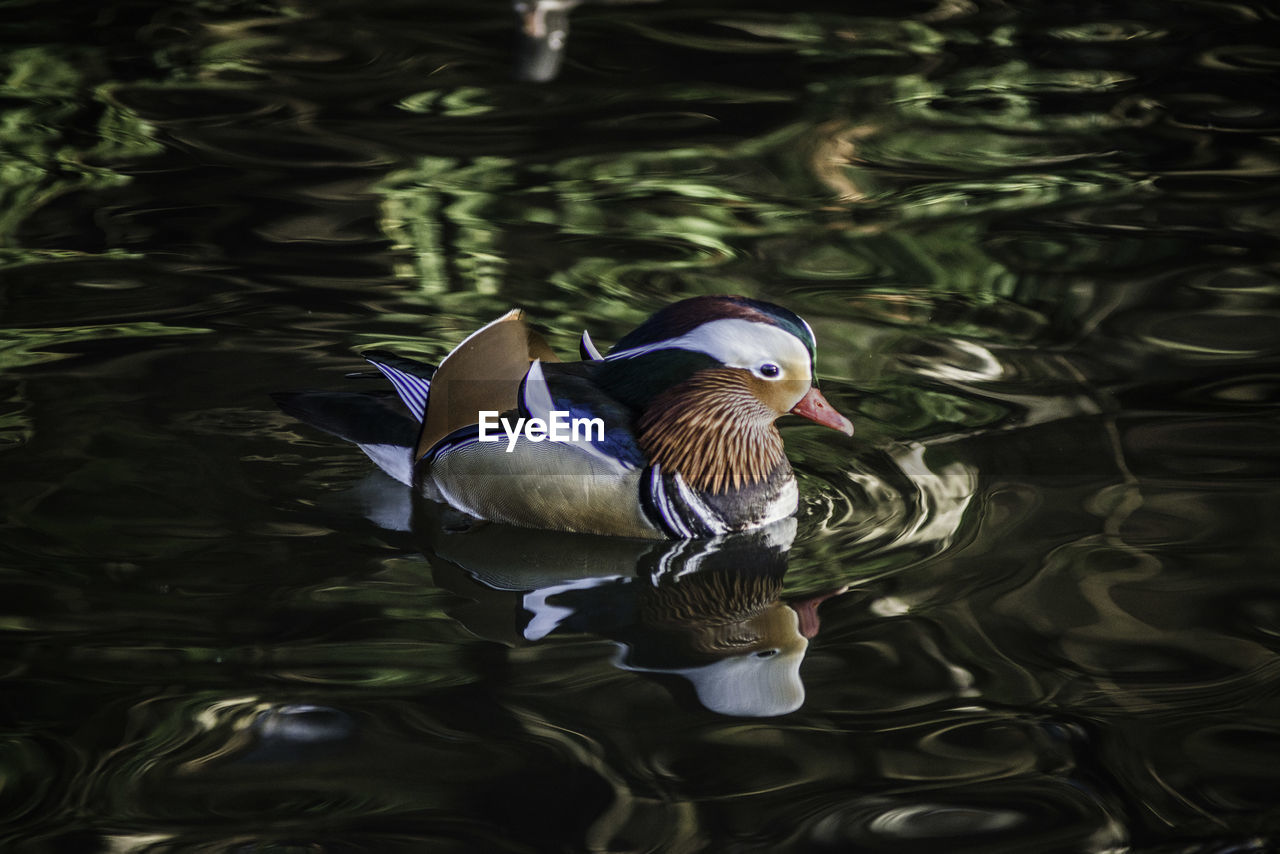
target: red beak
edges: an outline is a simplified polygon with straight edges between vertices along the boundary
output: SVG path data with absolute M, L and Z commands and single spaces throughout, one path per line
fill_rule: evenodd
M 849 436 L 853 435 L 854 427 L 850 420 L 834 409 L 816 387 L 811 387 L 802 399 L 790 410 L 791 414 L 803 417 L 822 425 L 839 431 Z

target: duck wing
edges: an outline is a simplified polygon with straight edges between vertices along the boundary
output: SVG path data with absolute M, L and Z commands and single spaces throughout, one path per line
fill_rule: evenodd
M 458 430 L 478 423 L 480 410 L 504 412 L 517 408 L 521 384 L 533 361 L 555 362 L 559 359 L 542 337 L 523 320 L 523 311 L 514 309 L 469 336 L 443 360 L 431 378 L 430 391 L 414 456 L 418 460 L 442 439 Z
M 521 415 L 549 419 L 549 411 L 565 412 L 569 419 L 584 418 L 598 419 L 603 423 L 602 437 L 585 444 L 588 450 L 626 468 L 643 468 L 648 462 L 637 442 L 634 431 L 634 413 L 632 409 L 602 389 L 594 380 L 596 366 L 592 361 L 568 363 L 539 364 L 538 369 L 529 372 L 521 389 Z

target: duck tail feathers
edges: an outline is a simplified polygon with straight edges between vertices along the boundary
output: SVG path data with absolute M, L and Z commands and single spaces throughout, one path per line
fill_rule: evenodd
M 363 353 L 364 358 L 368 361 L 391 382 L 401 400 L 418 423 L 422 422 L 425 413 L 431 382 L 435 369 L 427 364 L 381 351 L 376 350 Z
M 270 395 L 283 412 L 310 426 L 355 444 L 390 476 L 406 484 L 412 484 L 412 448 L 419 428 L 397 405 L 389 392 L 361 393 L 312 391 L 306 392 L 274 393 Z

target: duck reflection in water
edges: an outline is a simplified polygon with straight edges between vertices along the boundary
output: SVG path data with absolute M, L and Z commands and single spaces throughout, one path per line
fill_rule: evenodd
M 518 40 L 514 73 L 517 80 L 541 83 L 554 80 L 559 72 L 568 40 L 570 13 L 585 2 L 603 5 L 625 5 L 634 3 L 655 2 L 657 0 L 513 0 L 512 7 L 517 17 Z
M 782 598 L 783 578 L 797 522 L 787 518 L 758 531 L 702 540 L 655 542 L 527 530 L 483 523 L 472 529 L 455 530 L 425 503 L 414 521 L 419 543 L 433 564 L 436 583 L 472 601 L 451 614 L 475 634 L 513 646 L 537 642 L 553 634 L 586 633 L 610 638 L 620 645 L 617 667 L 657 677 L 675 677 L 688 683 L 701 706 L 719 714 L 757 717 L 782 715 L 800 708 L 806 696 L 799 669 L 810 639 L 818 632 L 817 604 L 844 589 L 790 604 Z

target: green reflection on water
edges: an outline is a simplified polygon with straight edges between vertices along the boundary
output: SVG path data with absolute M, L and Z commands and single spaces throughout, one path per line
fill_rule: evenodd
M 126 177 L 101 164 L 123 157 L 142 157 L 159 153 L 161 146 L 150 137 L 149 129 L 137 116 L 113 103 L 105 90 L 95 90 L 106 71 L 97 55 L 53 45 L 22 48 L 0 55 L 0 96 L 12 101 L 0 114 L 0 249 L 15 249 L 15 231 L 34 210 L 71 191 L 110 187 L 124 182 Z M 11 260 L 25 260 L 21 253 L 6 253 Z
M 82 326 L 62 328 L 13 328 L 0 330 L 0 369 L 9 369 L 68 358 L 69 354 L 52 349 L 80 342 L 122 338 L 155 337 L 202 334 L 211 332 L 204 328 L 175 326 L 149 321 L 141 321 L 135 323 L 104 326 Z
M 978 303 L 1023 302 L 1031 295 L 1022 266 L 1036 254 L 1062 261 L 1063 247 L 1037 233 L 993 243 L 990 224 L 997 218 L 1120 200 L 1147 192 L 1143 176 L 1126 169 L 1123 133 L 1150 121 L 1150 108 L 1121 92 L 1132 75 L 1110 70 L 1035 67 L 1025 59 L 1007 59 L 943 75 L 914 71 L 882 76 L 849 74 L 834 62 L 892 56 L 918 63 L 951 47 L 987 41 L 1014 48 L 1017 34 L 997 28 L 985 33 L 946 23 L 942 11 L 933 23 L 757 13 L 715 21 L 736 35 L 689 35 L 659 20 L 630 23 L 645 38 L 709 52 L 793 51 L 822 66 L 802 91 L 692 81 L 648 91 L 587 92 L 573 107 L 529 90 L 519 107 L 537 112 L 539 99 L 582 131 L 616 126 L 619 105 L 653 111 L 655 100 L 711 120 L 708 129 L 584 151 L 573 140 L 559 150 L 527 147 L 502 156 L 425 156 L 382 182 L 382 228 L 410 258 L 400 271 L 433 303 L 451 305 L 477 319 L 534 294 L 541 310 L 562 313 L 552 327 L 606 323 L 606 341 L 670 298 L 729 290 L 759 296 L 808 291 L 820 281 L 968 299 Z M 404 109 L 460 124 L 495 112 L 507 114 L 515 140 L 539 119 L 512 117 L 513 92 L 464 86 L 427 90 L 401 102 Z M 716 134 L 722 113 L 743 103 L 793 105 L 740 131 Z M 1043 98 L 1076 95 L 1083 107 L 1070 111 L 1046 109 Z M 670 112 L 653 112 L 673 127 L 680 121 Z M 465 291 L 484 297 L 468 303 L 458 298 Z

